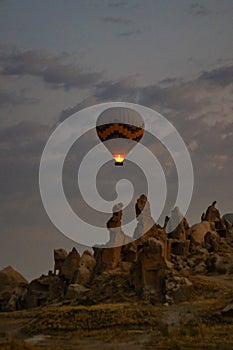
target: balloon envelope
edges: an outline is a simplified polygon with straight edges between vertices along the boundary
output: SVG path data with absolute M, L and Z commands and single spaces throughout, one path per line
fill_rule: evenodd
M 117 164 L 122 164 L 124 160 L 129 151 L 134 147 L 136 143 L 140 141 L 144 133 L 144 122 L 142 116 L 136 111 L 129 108 L 121 107 L 114 107 L 106 110 L 101 113 L 97 119 L 96 128 L 97 133 L 100 139 L 111 153 Z
M 233 226 L 233 213 L 226 213 L 228 214 L 224 214 L 222 218 L 223 219 L 228 220 Z

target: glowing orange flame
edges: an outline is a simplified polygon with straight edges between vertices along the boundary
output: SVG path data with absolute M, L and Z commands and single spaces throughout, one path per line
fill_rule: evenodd
M 117 163 L 123 163 L 123 162 L 125 158 L 125 156 L 120 154 L 116 155 L 114 155 L 114 158 Z

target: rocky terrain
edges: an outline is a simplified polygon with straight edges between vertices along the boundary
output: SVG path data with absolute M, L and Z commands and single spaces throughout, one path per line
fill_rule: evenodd
M 162 347 L 168 334 L 170 340 L 180 348 L 185 348 L 185 341 L 190 342 L 195 335 L 206 347 L 208 342 L 211 349 L 220 348 L 229 349 L 233 347 L 233 342 L 231 326 L 233 318 L 233 277 L 233 224 L 231 216 L 227 215 L 222 217 L 216 207 L 216 202 L 212 203 L 202 215 L 200 223 L 190 226 L 177 207 L 173 210 L 170 218 L 166 217 L 163 227 L 156 224 L 151 216 L 149 202 L 144 194 L 137 201 L 135 208 L 138 223 L 134 233 L 134 240 L 124 234 L 121 227 L 122 213 L 122 205 L 114 206 L 112 217 L 107 223 L 110 239 L 106 245 L 93 247 L 93 252 L 85 250 L 81 256 L 75 248 L 68 253 L 63 249 L 54 249 L 54 270 L 28 283 L 21 275 L 10 267 L 0 270 L 0 307 L 3 323 L 0 324 L 0 339 L 2 331 L 5 344 L 11 349 L 14 345 L 11 340 L 7 343 L 6 336 L 15 332 L 23 338 L 40 334 L 56 334 L 71 332 L 80 337 L 95 332 L 102 336 L 111 329 L 125 333 L 125 341 L 129 346 L 129 331 L 140 331 L 147 347 L 138 347 L 139 349 L 148 347 L 158 332 L 161 342 L 161 350 L 169 347 Z M 224 347 L 217 346 L 222 328 L 225 333 Z M 137 349 L 138 339 L 137 335 L 132 348 Z M 192 348 L 199 348 L 194 340 Z M 146 330 L 150 330 L 150 340 Z M 155 342 L 158 349 L 159 343 Z M 146 232 L 143 236 L 140 232 Z M 12 316 L 14 321 L 12 326 Z

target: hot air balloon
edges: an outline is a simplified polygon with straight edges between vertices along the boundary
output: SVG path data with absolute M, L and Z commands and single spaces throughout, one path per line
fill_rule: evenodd
M 123 107 L 113 107 L 108 109 L 107 109 L 100 114 L 97 120 L 96 127 L 97 134 L 100 139 L 104 144 L 110 152 L 115 160 L 115 165 L 117 166 L 121 165 L 122 167 L 125 158 L 131 149 L 135 146 L 136 142 L 140 141 L 144 133 L 144 122 L 142 116 L 136 111 L 132 109 Z
M 222 219 L 227 220 L 233 225 L 233 213 L 226 213 L 228 214 L 224 214 L 222 217 Z

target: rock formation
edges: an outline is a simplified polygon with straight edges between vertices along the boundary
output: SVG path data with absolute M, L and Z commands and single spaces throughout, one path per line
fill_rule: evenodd
M 122 210 L 123 205 L 120 203 L 113 207 L 113 215 L 107 223 L 107 228 L 109 232 L 110 239 L 105 246 L 98 247 L 98 246 L 93 247 L 94 251 L 94 256 L 96 260 L 96 266 L 98 271 L 108 270 L 115 269 L 119 265 L 121 254 L 122 246 L 127 243 L 127 238 L 121 228 Z
M 18 272 L 9 266 L 0 271 L 0 311 L 20 309 L 24 307 L 24 293 L 27 287 L 28 283 L 26 279 Z
M 190 238 L 191 246 L 193 246 L 204 245 L 205 241 L 205 237 L 208 232 L 210 232 L 213 234 L 215 234 L 216 233 L 214 224 L 210 222 L 206 221 L 202 221 L 201 223 L 198 223 L 191 226 L 187 233 L 189 240 Z
M 193 285 L 191 281 L 188 278 L 180 276 L 176 273 L 173 271 L 169 271 L 165 279 L 164 293 L 165 297 L 165 305 L 169 305 L 175 303 L 186 301 L 191 299 L 193 292 Z
M 115 205 L 112 210 L 113 214 L 111 218 L 109 220 L 106 225 L 109 232 L 110 239 L 107 245 L 112 246 L 121 246 L 126 243 L 125 242 L 126 237 L 121 228 L 122 212 L 123 203 L 120 203 L 116 205 Z
M 141 195 L 137 200 L 135 207 L 136 217 L 136 218 L 138 222 L 134 232 L 134 239 L 139 239 L 143 237 L 144 237 L 145 240 L 149 235 L 153 236 L 151 235 L 158 234 L 154 232 L 152 234 L 152 226 L 154 229 L 154 231 L 157 231 L 157 227 L 151 215 L 150 205 L 145 195 Z
M 60 275 L 62 277 L 68 282 L 72 282 L 72 280 L 76 271 L 78 270 L 80 260 L 80 256 L 76 249 L 74 247 L 71 252 L 68 255 L 63 262 L 61 266 Z M 56 264 L 56 261 L 55 262 Z
M 138 223 L 135 229 L 134 234 L 134 238 L 137 238 L 135 242 L 138 247 L 142 246 L 150 237 L 156 238 L 161 242 L 163 247 L 162 252 L 162 256 L 166 259 L 168 258 L 167 253 L 167 236 L 165 230 L 155 223 L 151 216 L 150 203 L 145 195 L 141 195 L 137 200 L 135 207 L 136 216 Z
M 216 201 L 214 201 L 207 209 L 205 214 L 202 216 L 202 220 L 205 221 L 213 222 L 215 224 L 215 228 L 218 228 L 218 225 L 221 220 L 220 213 L 218 209 L 216 207 Z
M 55 261 L 54 268 L 54 274 L 56 274 L 57 270 L 59 275 L 60 275 L 62 266 L 64 262 L 67 257 L 68 254 L 66 250 L 62 249 L 54 249 L 54 263 Z
M 178 207 L 176 207 L 172 210 L 171 215 L 171 217 L 169 218 L 166 231 L 169 238 L 181 240 L 186 240 L 187 236 L 186 238 L 187 230 L 189 229 L 189 225 L 186 219 L 181 213 Z
M 96 261 L 94 257 L 90 251 L 86 250 L 87 251 L 84 251 L 80 259 L 78 268 L 76 272 L 76 276 L 74 278 L 74 283 L 77 284 L 84 286 L 88 285 L 91 279 L 96 265 Z
M 142 300 L 153 304 L 162 303 L 167 306 L 171 304 L 189 300 L 195 292 L 195 287 L 190 280 L 192 275 L 220 274 L 233 275 L 233 264 L 232 260 L 233 248 L 233 226 L 228 217 L 221 217 L 214 201 L 202 216 L 202 221 L 189 227 L 187 220 L 183 217 L 178 208 L 174 209 L 170 218 L 166 217 L 164 226 L 162 227 L 156 224 L 151 216 L 150 203 L 145 195 L 141 195 L 137 200 L 135 207 L 135 212 L 137 223 L 132 240 L 124 234 L 121 227 L 122 213 L 122 204 L 115 205 L 112 210 L 112 216 L 106 224 L 109 234 L 109 240 L 105 245 L 93 247 L 94 255 L 89 251 L 84 251 L 81 257 L 75 248 L 68 254 L 64 249 L 54 249 L 54 271 L 35 279 L 28 284 L 24 278 L 10 267 L 0 271 L 0 310 L 16 310 L 35 307 L 60 302 L 89 305 L 101 302 L 117 302 Z
M 28 291 L 25 297 L 25 303 L 27 308 L 31 308 L 44 305 L 58 301 L 64 296 L 64 291 L 65 285 L 64 280 L 59 277 L 60 276 L 55 275 L 50 271 L 48 275 L 43 275 L 38 278 L 33 280 L 28 286 Z
M 187 238 L 187 234 L 189 227 L 189 225 L 185 217 L 183 216 L 178 207 L 176 207 L 172 210 L 171 214 L 171 218 L 166 217 L 165 222 L 166 231 L 168 239 L 168 246 L 167 250 L 168 252 L 167 256 L 170 258 L 171 254 L 182 256 L 186 256 L 187 255 L 189 250 L 190 242 Z
M 162 297 L 162 293 L 164 282 L 165 274 L 168 267 L 163 255 L 163 247 L 162 243 L 158 240 L 154 238 L 149 238 L 141 248 L 139 248 L 137 261 L 133 264 L 131 274 L 131 282 L 135 289 L 138 296 L 143 298 L 148 299 L 153 302 L 161 301 Z

